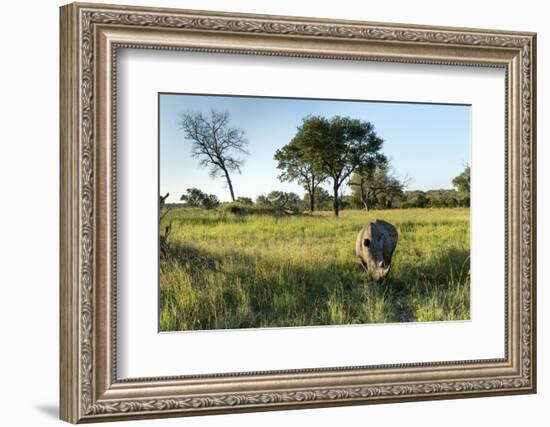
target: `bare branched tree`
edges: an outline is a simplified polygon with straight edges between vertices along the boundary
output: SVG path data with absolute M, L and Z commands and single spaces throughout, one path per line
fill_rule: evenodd
M 169 192 L 164 196 L 160 195 L 159 198 L 159 204 L 160 208 L 163 208 L 165 204 L 167 198 L 168 198 L 170 194 Z
M 382 167 L 378 167 L 372 170 L 364 171 L 353 176 L 348 185 L 357 188 L 353 192 L 353 196 L 360 201 L 365 210 L 369 210 L 375 206 L 388 207 L 393 203 L 394 199 L 403 195 L 403 191 L 409 184 L 411 179 L 408 174 L 401 178 L 395 172 L 388 164 Z
M 178 124 L 185 134 L 185 138 L 193 142 L 192 155 L 200 160 L 200 166 L 209 167 L 211 177 L 221 177 L 225 179 L 230 192 L 232 202 L 236 200 L 230 173 L 235 172 L 240 173 L 245 160 L 239 155 L 248 155 L 246 148 L 248 144 L 244 130 L 230 126 L 230 116 L 228 112 L 218 112 L 212 109 L 209 117 L 197 112 L 189 112 L 181 115 Z

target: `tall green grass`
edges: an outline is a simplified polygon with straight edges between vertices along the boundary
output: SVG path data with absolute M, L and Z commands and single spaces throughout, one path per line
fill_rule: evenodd
M 171 222 L 168 257 L 160 262 L 160 327 L 163 331 L 238 328 L 455 320 L 470 319 L 469 209 L 421 209 L 374 211 L 343 211 L 338 219 L 329 212 L 295 216 L 237 215 L 228 212 L 178 208 L 171 211 L 164 217 L 161 228 Z M 362 268 L 355 256 L 355 239 L 358 232 L 365 224 L 376 219 L 383 219 L 394 224 L 398 231 L 399 239 L 388 279 L 383 283 L 365 281 Z

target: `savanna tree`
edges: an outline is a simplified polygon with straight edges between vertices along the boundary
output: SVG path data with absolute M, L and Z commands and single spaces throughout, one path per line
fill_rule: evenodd
M 205 193 L 199 189 L 195 188 L 186 188 L 186 193 L 181 196 L 180 200 L 184 202 L 187 207 L 201 207 L 207 209 L 212 209 L 216 208 L 219 204 L 219 200 L 215 194 L 209 194 Z
M 352 193 L 353 200 L 358 202 L 367 211 L 375 207 L 390 208 L 395 200 L 403 196 L 403 190 L 409 184 L 409 179 L 406 175 L 403 179 L 399 178 L 385 159 L 378 159 L 379 164 L 371 168 L 359 168 L 358 172 L 353 174 L 349 184 L 353 188 Z
M 452 180 L 452 184 L 456 189 L 459 195 L 460 199 L 460 206 L 470 206 L 470 166 L 466 166 L 464 170 L 457 176 Z
M 211 178 L 220 177 L 224 178 L 229 189 L 232 201 L 236 200 L 231 176 L 233 172 L 241 173 L 241 168 L 245 162 L 241 156 L 249 154 L 246 149 L 248 144 L 244 130 L 230 126 L 230 116 L 228 112 L 219 112 L 212 110 L 209 116 L 199 112 L 190 112 L 182 114 L 178 123 L 179 127 L 184 133 L 186 139 L 192 141 L 192 156 L 201 160 L 199 164 L 204 167 L 209 167 Z
M 332 183 L 333 210 L 335 215 L 339 216 L 340 204 L 339 199 L 341 186 L 353 173 L 368 164 L 375 163 L 380 156 L 380 150 L 384 141 L 376 133 L 371 123 L 348 117 L 336 116 L 330 119 L 319 116 L 308 116 L 303 121 L 293 141 L 299 146 L 306 160 L 313 163 L 316 169 L 331 179 Z
M 295 192 L 272 191 L 266 195 L 259 195 L 255 202 L 260 206 L 265 207 L 288 214 L 293 214 L 298 213 L 301 209 L 301 204 L 302 202 L 300 198 Z
M 318 187 L 328 176 L 320 170 L 314 159 L 305 155 L 305 151 L 301 145 L 301 140 L 296 137 L 282 148 L 277 150 L 274 157 L 277 162 L 277 168 L 283 170 L 279 177 L 280 181 L 294 181 L 303 186 L 307 193 L 309 204 L 309 209 L 312 213 L 315 209 L 315 194 Z

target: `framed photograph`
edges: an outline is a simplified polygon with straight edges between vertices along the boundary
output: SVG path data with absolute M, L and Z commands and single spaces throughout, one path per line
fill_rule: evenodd
M 531 33 L 89 4 L 72 4 L 61 7 L 61 211 L 60 356 L 61 418 L 71 423 L 528 393 L 536 392 L 536 257 L 535 106 L 536 36 Z

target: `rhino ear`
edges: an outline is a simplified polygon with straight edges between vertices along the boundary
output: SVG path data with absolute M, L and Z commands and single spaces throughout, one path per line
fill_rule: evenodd
M 370 239 L 367 238 L 363 240 L 363 244 L 365 247 L 369 247 L 370 245 Z

